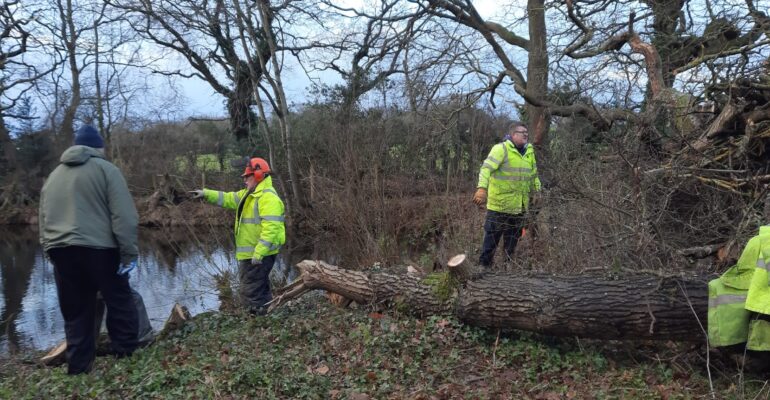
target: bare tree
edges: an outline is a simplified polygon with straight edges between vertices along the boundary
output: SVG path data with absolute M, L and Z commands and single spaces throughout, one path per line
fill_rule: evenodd
M 115 124 L 121 123 L 126 124 L 130 118 L 141 119 L 140 113 L 146 112 L 150 104 L 145 100 L 154 96 L 149 87 L 158 88 L 158 83 L 150 84 L 153 80 L 144 73 L 150 64 L 156 61 L 151 57 L 142 57 L 146 43 L 129 27 L 123 11 L 109 9 L 106 3 L 101 3 L 92 24 L 93 40 L 92 45 L 93 61 L 86 74 L 88 78 L 85 88 L 86 92 L 83 96 L 82 113 L 85 119 L 94 121 L 102 134 L 110 145 L 110 151 L 114 150 L 111 144 L 112 129 Z
M 510 79 L 516 92 L 528 99 L 543 99 L 548 91 L 548 66 L 547 33 L 545 19 L 545 3 L 541 0 L 529 0 L 527 4 L 528 39 L 521 36 L 516 32 L 520 22 L 515 21 L 507 26 L 500 23 L 484 20 L 471 1 L 427 0 L 425 3 L 418 3 L 421 8 L 436 16 L 467 26 L 479 33 L 502 65 L 501 69 L 485 90 L 493 93 L 503 82 L 505 78 Z M 538 144 L 544 140 L 549 124 L 546 112 L 539 102 L 528 101 L 527 108 L 528 121 L 534 134 L 533 143 Z M 514 61 L 516 57 L 507 51 L 503 44 L 513 46 L 516 50 L 525 52 L 528 57 L 526 78 Z
M 755 6 L 755 1 L 748 0 L 744 9 L 737 5 L 725 4 L 723 9 L 715 10 L 710 2 L 696 3 L 703 7 L 699 12 L 694 8 L 695 1 L 645 1 L 641 3 L 649 8 L 627 12 L 624 19 L 617 18 L 618 10 L 633 10 L 626 3 L 610 2 L 587 2 L 567 0 L 562 9 L 566 18 L 572 23 L 570 44 L 563 49 L 563 54 L 574 59 L 595 60 L 601 57 L 613 57 L 607 67 L 614 71 L 642 66 L 647 84 L 646 101 L 652 105 L 655 99 L 668 98 L 667 104 L 679 97 L 669 89 L 677 86 L 677 76 L 687 71 L 720 59 L 734 59 L 741 65 L 747 66 L 740 59 L 750 60 L 753 51 L 768 47 L 770 43 L 762 36 L 769 28 L 768 17 Z M 639 114 L 626 112 L 603 112 L 604 121 L 584 104 L 570 109 L 588 115 L 599 126 L 608 127 L 607 122 L 616 119 L 632 119 L 638 121 Z M 642 56 L 643 64 L 638 61 L 631 53 Z M 566 115 L 569 109 L 563 109 L 555 112 Z M 703 93 L 703 77 L 699 81 Z M 627 44 L 631 54 L 623 49 Z M 562 30 L 556 35 L 563 35 L 566 31 Z M 733 69 L 732 74 L 739 74 L 738 70 Z M 713 77 L 719 74 L 708 73 Z M 631 82 L 638 85 L 641 81 Z
M 0 198 L 0 209 L 24 201 L 28 198 L 26 185 L 22 185 L 18 170 L 19 162 L 16 148 L 8 128 L 7 118 L 27 118 L 31 116 L 17 114 L 15 109 L 19 101 L 32 89 L 35 82 L 50 72 L 53 67 L 47 68 L 36 65 L 24 57 L 36 44 L 32 37 L 30 27 L 37 15 L 37 11 L 28 11 L 25 17 L 20 17 L 20 1 L 6 1 L 0 7 L 0 58 L 0 146 L 2 150 L 3 159 L 0 165 L 4 170 L 4 176 L 8 178 L 3 187 L 3 194 Z
M 192 71 L 185 69 L 169 69 L 167 65 L 157 66 L 155 73 L 183 77 L 196 77 L 206 82 L 218 93 L 226 98 L 231 131 L 239 139 L 246 139 L 255 121 L 251 107 L 254 103 L 255 83 L 261 79 L 263 72 L 259 59 L 268 60 L 272 55 L 260 28 L 254 31 L 259 44 L 253 48 L 257 53 L 246 52 L 240 45 L 240 30 L 232 30 L 237 21 L 229 10 L 235 8 L 231 1 L 219 0 L 209 2 L 194 0 L 173 1 L 127 0 L 105 0 L 108 4 L 128 12 L 133 26 L 141 36 L 168 51 L 169 56 L 175 54 L 182 57 Z M 259 27 L 260 21 L 251 19 L 252 26 Z

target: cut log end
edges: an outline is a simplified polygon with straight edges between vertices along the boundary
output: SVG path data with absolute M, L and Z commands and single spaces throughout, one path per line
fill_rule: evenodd
M 454 268 L 460 265 L 465 262 L 466 258 L 467 258 L 465 254 L 461 254 L 453 256 L 449 261 L 448 260 L 447 266 L 451 268 Z
M 175 303 L 168 318 L 165 323 L 162 333 L 164 334 L 179 328 L 187 322 L 191 317 L 189 310 L 185 306 Z
M 159 336 L 162 336 L 174 330 L 178 329 L 190 319 L 191 315 L 189 311 L 185 306 L 175 303 L 167 320 Z M 44 366 L 57 366 L 66 362 L 66 355 L 67 343 L 66 340 L 61 342 L 40 359 L 38 362 Z M 98 355 L 110 354 L 109 336 L 103 333 L 98 337 L 96 353 Z M 147 341 L 140 342 L 140 347 L 144 347 L 152 343 L 154 337 Z M 139 339 L 142 340 L 141 336 Z
M 481 269 L 469 262 L 465 254 L 460 254 L 453 257 L 448 261 L 447 266 L 450 273 L 456 280 L 462 283 L 471 280 L 480 275 Z
M 66 360 L 66 351 L 67 345 L 66 340 L 61 342 L 56 346 L 52 349 L 44 356 L 39 360 L 42 365 L 47 366 L 57 366 L 63 364 Z

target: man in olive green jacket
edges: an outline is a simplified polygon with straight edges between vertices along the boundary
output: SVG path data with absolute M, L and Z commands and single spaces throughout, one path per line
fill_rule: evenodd
M 130 355 L 137 348 L 138 316 L 126 271 L 136 266 L 138 216 L 124 177 L 115 165 L 104 159 L 103 140 L 93 127 L 86 125 L 77 131 L 74 146 L 65 150 L 60 159 L 60 165 L 48 176 L 41 193 L 39 215 L 40 242 L 53 264 L 60 308 L 64 318 L 67 343 L 68 374 L 89 373 L 95 356 L 95 312 L 97 301 L 97 292 L 101 292 L 107 308 L 107 327 L 113 349 L 118 356 Z

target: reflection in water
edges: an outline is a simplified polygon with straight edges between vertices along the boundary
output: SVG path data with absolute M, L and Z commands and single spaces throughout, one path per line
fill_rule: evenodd
M 225 231 L 211 232 L 194 231 L 187 228 L 160 231 L 140 230 L 138 267 L 131 275 L 131 285 L 143 296 L 152 325 L 157 330 L 161 328 L 173 305 L 177 302 L 188 307 L 192 314 L 217 309 L 219 305 L 213 277 L 225 270 L 234 271 L 235 263 L 233 254 L 231 234 Z M 52 265 L 44 256 L 42 249 L 39 245 L 37 232 L 27 228 L 10 230 L 6 227 L 0 234 L 0 282 L 2 290 L 0 309 L 0 356 L 19 349 L 46 349 L 64 339 L 63 321 L 59 310 Z
M 36 248 L 37 235 L 31 232 L 21 234 L 10 240 L 0 240 L 0 265 L 2 265 L 2 288 L 3 308 L 0 314 L 0 335 L 6 337 L 11 346 L 17 347 L 20 343 L 20 338 L 17 326 L 13 322 L 18 316 L 22 307 L 22 301 L 28 288 L 32 271 L 30 267 L 34 263 L 35 253 L 32 249 Z

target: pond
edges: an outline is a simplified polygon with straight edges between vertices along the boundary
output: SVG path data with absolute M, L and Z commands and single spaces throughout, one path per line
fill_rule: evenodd
M 161 329 L 175 302 L 186 306 L 193 315 L 205 311 L 218 309 L 220 303 L 213 277 L 225 271 L 235 272 L 236 268 L 231 233 L 224 229 L 214 228 L 208 230 L 182 227 L 162 230 L 140 229 L 138 266 L 131 274 L 130 283 L 143 297 L 152 324 L 156 331 Z M 0 358 L 14 351 L 46 350 L 64 339 L 64 324 L 59 308 L 52 264 L 46 258 L 39 243 L 37 230 L 26 227 L 4 227 L 0 231 Z M 281 265 L 276 267 L 276 273 L 282 269 Z

